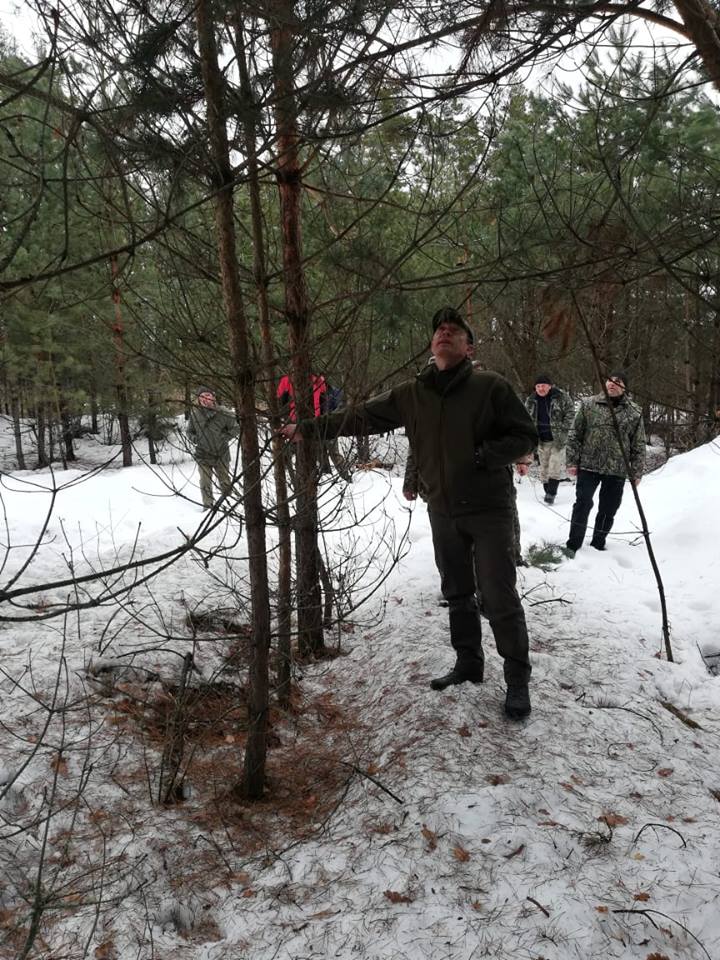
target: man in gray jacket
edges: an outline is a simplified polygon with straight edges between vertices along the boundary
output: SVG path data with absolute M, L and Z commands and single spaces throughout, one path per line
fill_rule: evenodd
M 212 485 L 213 473 L 223 496 L 228 496 L 233 488 L 229 469 L 230 463 L 229 441 L 238 435 L 239 428 L 235 415 L 229 410 L 218 406 L 215 391 L 208 387 L 204 386 L 197 389 L 198 406 L 192 408 L 187 434 L 194 446 L 194 458 L 198 464 L 201 496 L 204 509 L 211 509 L 213 505 L 213 489 Z
M 523 609 L 516 590 L 512 512 L 513 480 L 509 466 L 533 450 L 538 438 L 529 416 L 507 380 L 491 371 L 474 372 L 470 358 L 474 349 L 473 332 L 456 309 L 445 306 L 434 315 L 431 349 L 436 361 L 410 380 L 367 402 L 321 418 L 288 425 L 282 431 L 288 440 L 297 440 L 301 436 L 318 438 L 386 432 L 404 426 L 416 459 L 420 483 L 426 492 L 437 566 L 441 576 L 441 588 L 449 608 L 451 641 L 457 662 L 448 673 L 431 681 L 432 688 L 438 690 L 466 682 L 481 683 L 485 672 L 476 594 L 479 589 L 503 664 L 507 690 L 504 712 L 512 719 L 520 719 L 530 714 L 528 637 Z

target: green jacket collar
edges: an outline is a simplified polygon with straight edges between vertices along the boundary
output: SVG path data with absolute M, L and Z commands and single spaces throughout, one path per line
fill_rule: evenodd
M 472 362 L 467 358 L 457 365 L 455 376 L 450 381 L 444 392 L 444 394 L 455 388 L 472 374 L 473 369 Z M 434 364 L 428 364 L 417 376 L 417 381 L 426 387 L 434 389 L 435 371 Z

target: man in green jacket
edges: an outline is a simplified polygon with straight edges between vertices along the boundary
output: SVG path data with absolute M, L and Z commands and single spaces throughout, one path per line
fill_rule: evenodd
M 296 440 L 301 436 L 318 438 L 381 433 L 404 426 L 417 463 L 420 483 L 426 492 L 437 566 L 441 576 L 441 588 L 449 607 L 450 637 L 457 658 L 454 667 L 445 675 L 430 681 L 433 690 L 467 682 L 481 683 L 485 668 L 475 590 L 479 591 L 504 665 L 507 692 L 504 712 L 514 720 L 530 714 L 528 637 L 523 609 L 515 588 L 516 578 L 513 537 L 512 474 L 508 467 L 532 451 L 537 443 L 536 429 L 508 381 L 491 371 L 474 372 L 470 358 L 474 350 L 473 332 L 455 308 L 445 306 L 434 315 L 431 350 L 436 362 L 408 381 L 367 402 L 318 419 L 285 426 L 282 431 L 287 439 Z
M 425 491 L 420 482 L 418 469 L 412 449 L 408 449 L 402 489 L 403 495 L 407 501 L 415 501 L 419 495 L 422 500 L 426 500 Z M 513 531 L 514 553 L 516 566 L 528 566 L 527 562 L 522 558 L 521 541 L 521 532 L 519 516 L 517 505 L 517 491 L 513 482 Z M 528 460 L 524 459 L 515 465 L 519 476 L 524 476 L 528 474 L 532 458 L 528 454 Z
M 201 496 L 204 509 L 211 509 L 213 505 L 213 492 L 212 483 L 213 473 L 223 496 L 227 497 L 232 491 L 232 481 L 229 470 L 230 462 L 229 441 L 238 435 L 239 429 L 236 418 L 232 412 L 217 405 L 216 394 L 211 388 L 203 386 L 197 389 L 198 405 L 191 410 L 187 434 L 194 446 L 194 458 L 198 464 Z
M 606 549 L 606 540 L 623 497 L 625 481 L 629 478 L 635 487 L 639 484 L 644 470 L 646 449 L 645 431 L 640 407 L 627 398 L 627 376 L 622 370 L 609 373 L 605 386 L 606 392 L 582 401 L 569 434 L 566 449 L 567 470 L 570 475 L 577 477 L 576 498 L 572 513 L 567 549 L 572 557 L 583 544 L 595 491 L 600 488 L 598 507 L 591 546 L 601 551 Z

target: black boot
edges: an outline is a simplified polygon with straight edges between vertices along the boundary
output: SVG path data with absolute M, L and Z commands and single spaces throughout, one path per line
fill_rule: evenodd
M 479 683 L 483 682 L 484 662 L 481 639 L 481 628 L 475 598 L 471 597 L 462 601 L 463 605 L 460 609 L 450 609 L 449 619 L 451 641 L 456 654 L 456 664 L 450 672 L 431 681 L 431 689 L 442 690 L 449 686 L 460 684 L 466 682 Z
M 478 684 L 483 682 L 484 665 L 482 661 L 478 661 L 471 663 L 464 663 L 458 660 L 452 670 L 445 675 L 435 678 L 430 681 L 430 685 L 433 690 L 443 690 L 449 686 L 458 685 L 467 682 Z
M 554 503 L 558 490 L 559 481 L 555 479 L 550 479 L 543 484 L 545 492 L 544 502 L 551 505 Z
M 507 690 L 505 704 L 505 713 L 509 719 L 518 720 L 523 719 L 529 715 L 531 711 L 531 707 L 529 695 L 529 691 L 527 683 L 515 683 L 509 685 Z

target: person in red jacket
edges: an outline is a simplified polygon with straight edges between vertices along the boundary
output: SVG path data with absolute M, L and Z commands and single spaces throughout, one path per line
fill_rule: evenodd
M 281 414 L 294 424 L 297 420 L 297 415 L 294 394 L 294 384 L 288 375 L 284 375 L 279 382 L 277 389 L 277 396 L 280 403 Z M 317 418 L 329 411 L 328 401 L 329 397 L 328 386 L 325 378 L 321 375 L 312 374 L 313 404 L 314 417 Z M 321 473 L 331 473 L 328 445 L 322 445 L 319 451 L 319 465 Z
M 277 396 L 281 406 L 281 410 L 291 422 L 296 422 L 297 418 L 294 396 L 294 387 L 292 381 L 288 375 L 284 375 L 279 382 L 277 389 Z M 324 403 L 327 386 L 325 379 L 322 375 L 312 374 L 313 402 L 314 416 L 319 417 L 325 412 Z

